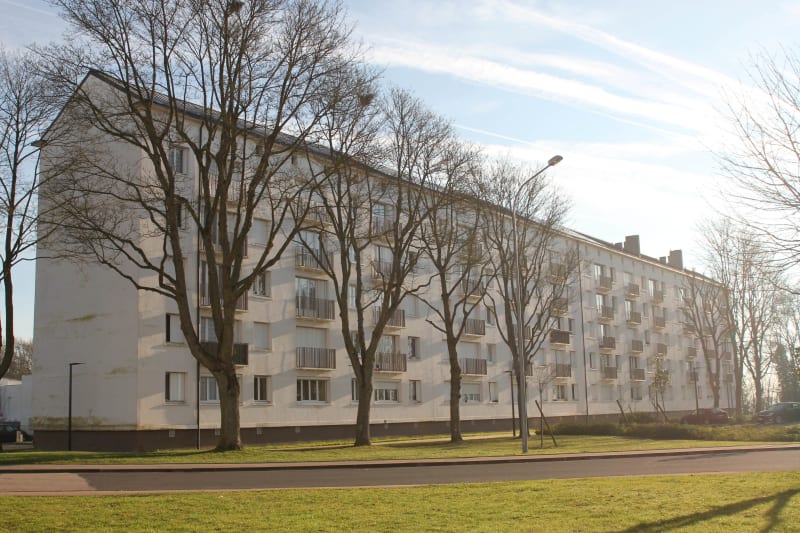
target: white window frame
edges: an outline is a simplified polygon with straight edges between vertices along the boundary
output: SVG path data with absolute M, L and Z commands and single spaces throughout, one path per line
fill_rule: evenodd
M 416 403 L 422 403 L 422 395 L 421 380 L 409 380 L 409 402 Z
M 253 340 L 252 345 L 254 350 L 269 351 L 272 349 L 272 339 L 271 324 L 264 322 L 253 322 Z M 263 347 L 256 342 L 258 338 L 256 332 L 258 328 L 264 328 L 266 331 L 265 345 Z
M 256 274 L 251 289 L 251 294 L 256 297 L 269 298 L 271 297 L 271 275 L 270 271 L 263 271 Z
M 170 403 L 185 403 L 185 394 L 186 372 L 165 372 L 165 402 Z
M 296 402 L 304 404 L 327 404 L 330 400 L 329 388 L 330 384 L 328 379 L 298 378 L 296 381 Z
M 489 398 L 490 403 L 499 403 L 499 399 L 497 382 L 493 381 L 488 382 Z
M 170 145 L 168 149 L 168 161 L 170 166 L 176 175 L 187 175 L 188 165 L 187 157 L 188 150 L 184 147 L 177 145 Z
M 165 343 L 170 344 L 185 344 L 185 339 L 181 330 L 180 329 L 180 318 L 178 314 L 172 313 L 166 313 L 165 338 Z
M 199 380 L 200 390 L 200 403 L 219 403 L 219 395 L 217 382 L 214 376 L 206 375 L 201 375 Z
M 379 381 L 374 383 L 373 392 L 373 396 L 375 403 L 400 403 L 400 397 L 399 382 L 393 381 Z
M 408 358 L 411 359 L 420 359 L 420 338 L 413 336 L 408 336 L 407 340 Z
M 254 394 L 253 398 L 256 403 L 272 403 L 272 391 L 271 376 L 267 375 L 255 375 L 253 378 L 254 387 L 253 392 Z
M 467 403 L 480 403 L 481 401 L 482 390 L 481 383 L 469 382 L 462 382 L 461 389 L 462 402 Z M 467 388 L 474 390 L 477 386 L 477 392 L 467 392 Z

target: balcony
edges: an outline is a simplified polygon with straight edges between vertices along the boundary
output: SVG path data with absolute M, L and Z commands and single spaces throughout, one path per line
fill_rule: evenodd
M 245 343 L 233 343 L 233 361 L 236 366 L 244 366 L 248 365 L 249 357 L 249 344 Z M 217 355 L 219 348 L 218 342 L 214 341 L 201 341 L 201 344 L 204 350 L 213 356 Z
M 312 205 L 309 206 L 304 219 L 306 223 L 323 224 L 330 220 L 326 209 L 324 205 Z
M 652 294 L 652 302 L 656 304 L 661 304 L 664 300 L 664 292 L 660 290 L 654 290 Z
M 630 368 L 630 379 L 633 381 L 645 381 L 646 377 L 645 376 L 645 369 L 641 368 Z
M 485 335 L 485 320 L 469 318 L 465 320 L 465 325 L 464 334 L 466 335 L 481 336 Z
M 222 254 L 222 241 L 217 237 L 218 229 L 215 227 L 213 231 L 212 242 L 215 254 Z M 246 238 L 241 242 L 240 255 L 243 257 L 247 257 L 248 253 L 248 243 Z M 199 238 L 198 242 L 199 248 L 203 252 L 206 248 L 203 238 Z M 229 245 L 231 245 L 234 238 L 234 234 L 229 234 L 228 241 Z
M 463 279 L 461 282 L 461 289 L 464 294 L 471 296 L 479 297 L 483 295 L 485 291 L 485 287 L 482 280 L 477 279 Z
M 601 367 L 601 375 L 602 379 L 617 379 L 618 372 L 617 371 L 617 367 L 607 366 Z
M 241 197 L 242 183 L 236 176 L 233 176 L 228 184 L 227 199 L 227 203 L 238 203 Z M 209 180 L 209 187 L 210 197 L 213 198 L 217 196 L 217 190 L 219 187 L 219 175 L 216 173 L 209 172 L 208 176 Z
M 405 310 L 401 309 L 397 309 L 390 315 L 386 324 L 387 327 L 398 328 L 402 328 L 406 327 Z M 373 308 L 373 319 L 376 324 L 381 317 L 381 308 L 377 306 Z
M 372 280 L 381 280 L 391 276 L 392 272 L 392 263 L 387 261 L 371 261 L 372 271 Z
M 405 372 L 407 368 L 407 359 L 406 354 L 395 352 L 379 352 L 375 354 L 375 365 L 374 370 L 382 372 Z
M 661 316 L 654 316 L 653 319 L 653 326 L 656 328 L 660 329 L 664 329 L 666 325 L 666 321 L 665 317 Z
M 555 373 L 554 377 L 559 378 L 570 378 L 572 374 L 570 369 L 572 368 L 570 364 L 560 363 L 555 363 Z
M 235 310 L 240 311 L 244 311 L 248 310 L 248 293 L 244 292 L 236 301 L 235 306 Z M 201 307 L 211 307 L 211 300 L 210 296 L 206 293 L 202 294 L 201 293 L 200 304 Z
M 644 345 L 643 340 L 639 339 L 634 339 L 632 340 L 631 341 L 631 345 L 630 352 L 633 353 L 642 353 L 643 351 L 643 347 Z
M 599 321 L 608 322 L 613 321 L 615 315 L 614 308 L 610 306 L 602 306 L 597 308 L 597 313 Z
M 487 375 L 487 362 L 485 359 L 475 358 L 463 358 L 458 360 L 461 368 L 462 374 L 469 375 Z
M 301 369 L 335 369 L 336 365 L 335 350 L 331 348 L 303 347 L 296 347 L 296 368 Z
M 597 287 L 596 287 L 599 292 L 607 292 L 613 289 L 613 282 L 611 277 L 607 276 L 600 276 L 597 280 Z
M 371 225 L 371 232 L 373 236 L 377 236 L 390 234 L 393 232 L 395 225 L 395 221 L 393 218 L 382 216 L 378 217 L 373 217 Z
M 692 335 L 696 333 L 696 329 L 694 325 L 690 323 L 683 323 L 683 333 L 687 335 Z
M 298 295 L 296 298 L 296 317 L 325 320 L 334 320 L 334 301 L 330 300 Z
M 616 349 L 615 337 L 604 336 L 600 339 L 599 346 L 599 350 L 612 350 Z
M 568 302 L 567 298 L 554 298 L 551 303 L 550 312 L 552 316 L 566 316 L 568 313 Z
M 525 340 L 529 340 L 532 339 L 532 335 L 533 329 L 532 327 L 527 327 L 523 326 L 523 336 Z M 517 328 L 517 324 L 512 324 L 512 335 L 516 338 L 518 334 Z
M 316 270 L 323 270 L 330 267 L 332 263 L 330 254 L 320 250 L 315 250 L 311 251 L 301 246 L 295 247 L 295 267 Z
M 642 319 L 641 312 L 634 311 L 630 311 L 628 314 L 627 321 L 628 325 L 636 326 L 641 325 Z
M 626 287 L 626 296 L 630 298 L 636 298 L 640 296 L 640 288 L 638 284 L 634 283 L 629 283 Z
M 550 330 L 549 341 L 551 345 L 555 344 L 564 345 L 570 345 L 570 333 L 571 332 L 553 329 Z
M 557 285 L 564 284 L 567 280 L 567 274 L 568 274 L 566 265 L 562 263 L 557 263 L 551 262 L 549 265 L 549 270 L 551 282 Z
M 689 358 L 695 358 L 697 355 L 697 348 L 695 347 L 687 347 L 686 350 L 686 357 Z
M 656 346 L 656 356 L 659 357 L 665 357 L 667 354 L 667 344 L 663 343 L 657 343 Z

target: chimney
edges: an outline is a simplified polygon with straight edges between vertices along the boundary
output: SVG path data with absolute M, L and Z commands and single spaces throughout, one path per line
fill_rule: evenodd
M 668 265 L 673 267 L 677 269 L 683 269 L 682 250 L 671 250 L 669 253 Z
M 623 250 L 628 253 L 636 255 L 640 255 L 640 243 L 638 235 L 625 236 L 625 241 L 623 246 Z
M 663 264 L 667 264 L 667 258 L 666 256 L 662 256 L 660 257 L 659 258 L 659 262 Z

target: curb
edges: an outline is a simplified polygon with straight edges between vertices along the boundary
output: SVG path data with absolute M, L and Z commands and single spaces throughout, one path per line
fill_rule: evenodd
M 0 466 L 0 474 L 27 474 L 129 472 L 195 472 L 230 471 L 262 471 L 328 469 L 359 469 L 490 464 L 572 461 L 595 459 L 654 457 L 663 457 L 685 455 L 703 455 L 763 451 L 800 450 L 800 444 L 715 447 L 636 451 L 583 453 L 569 454 L 527 455 L 433 459 L 415 459 L 329 462 L 275 463 L 223 463 L 209 464 L 187 463 L 120 465 L 18 465 Z

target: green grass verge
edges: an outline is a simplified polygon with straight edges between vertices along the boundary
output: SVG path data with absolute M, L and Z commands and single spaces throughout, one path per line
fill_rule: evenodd
M 686 531 L 718 532 L 741 531 L 795 532 L 800 521 L 800 471 L 795 472 L 560 480 L 390 488 L 261 491 L 122 496 L 61 497 L 3 497 L 0 512 L 0 529 L 34 531 L 385 531 L 544 531 L 548 532 L 577 531 L 635 532 Z
M 520 455 L 520 441 L 506 434 L 502 436 L 486 436 L 454 444 L 426 439 L 410 441 L 388 441 L 369 447 L 354 447 L 349 443 L 310 443 L 247 447 L 243 450 L 231 452 L 216 452 L 209 450 L 168 450 L 148 453 L 15 451 L 0 453 L 0 465 L 29 464 L 147 464 L 170 463 L 245 463 L 347 461 L 402 459 L 482 457 Z M 614 436 L 586 436 L 562 435 L 557 437 L 558 447 L 554 446 L 548 435 L 544 440 L 544 447 L 540 448 L 540 436 L 531 436 L 529 454 L 581 453 L 614 451 L 668 449 L 711 446 L 732 446 L 757 443 L 753 442 L 681 439 L 659 440 Z

